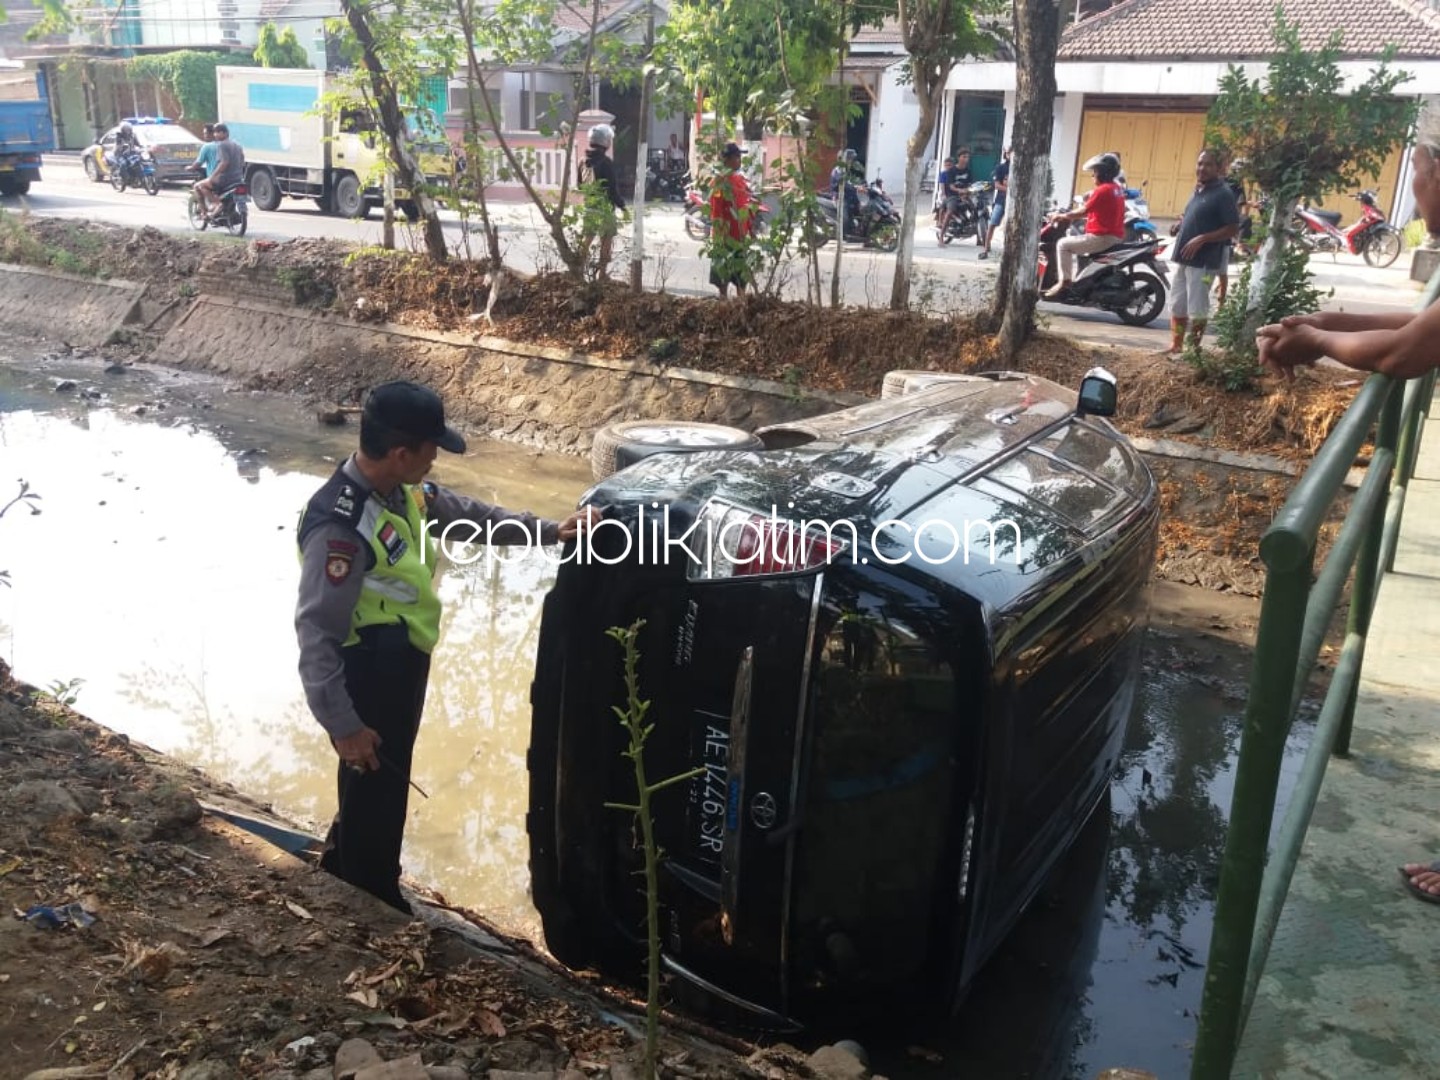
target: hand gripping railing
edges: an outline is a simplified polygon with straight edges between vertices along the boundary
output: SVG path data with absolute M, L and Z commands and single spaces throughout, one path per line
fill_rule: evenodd
M 1421 418 L 1430 403 L 1435 371 L 1402 384 L 1379 374 L 1370 377 L 1315 457 L 1259 544 L 1266 575 L 1227 840 L 1224 852 L 1190 1080 L 1219 1080 L 1228 1076 L 1268 954 L 1330 755 L 1347 755 L 1359 675 L 1380 572 L 1391 569 L 1404 501 L 1418 446 Z M 1346 637 L 1289 807 L 1268 862 L 1266 856 L 1285 744 L 1304 688 L 1352 567 L 1354 574 Z M 1365 477 L 1321 570 L 1312 576 L 1317 535 L 1357 455 L 1378 418 L 1374 452 Z M 1438 274 L 1418 305 L 1427 306 L 1440 290 Z

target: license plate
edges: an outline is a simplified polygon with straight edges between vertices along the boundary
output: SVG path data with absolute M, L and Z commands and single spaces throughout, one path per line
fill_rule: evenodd
M 178 160 L 193 160 L 196 156 L 196 151 L 192 149 L 180 148 L 176 148 L 169 151 L 169 156 Z
M 730 742 L 728 729 L 721 725 L 723 719 L 700 713 L 696 730 L 696 767 L 704 770 L 692 780 L 690 820 L 694 852 L 703 860 L 718 863 L 722 851 L 727 819 L 727 805 L 729 801 L 728 765 Z

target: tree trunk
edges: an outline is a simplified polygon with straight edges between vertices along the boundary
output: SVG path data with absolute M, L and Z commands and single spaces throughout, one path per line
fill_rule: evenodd
M 1296 200 L 1276 200 L 1273 206 L 1265 241 L 1252 263 L 1247 317 L 1256 316 L 1262 306 L 1265 284 L 1274 272 L 1279 262 L 1285 240 L 1285 229 L 1295 210 Z
M 920 113 L 916 128 L 908 142 L 902 217 L 890 303 L 891 310 L 907 310 L 912 280 L 915 226 L 920 198 L 920 186 L 924 153 L 934 133 L 940 103 L 950 68 L 946 65 L 944 76 L 932 79 L 928 92 L 919 97 Z M 919 56 L 913 62 L 919 67 Z M 916 91 L 923 88 L 917 84 Z
M 405 133 L 405 125 L 394 86 L 386 75 L 376 51 L 375 41 L 364 13 L 354 0 L 340 0 L 347 20 L 362 50 L 363 63 L 366 68 L 393 164 L 400 182 L 415 201 L 421 213 L 427 253 L 434 262 L 444 264 L 448 258 L 448 251 L 436 204 L 423 189 L 423 176 L 410 150 Z
M 1012 361 L 1033 330 L 1038 290 L 1036 275 L 1040 228 L 1050 188 L 1050 147 L 1056 91 L 1055 65 L 1060 33 L 1060 4 L 1055 0 L 1015 0 L 1014 31 L 1017 59 L 1017 99 L 1006 210 L 1006 231 L 990 325 L 997 328 L 997 346 L 1003 359 Z
M 644 232 L 646 198 L 649 120 L 654 83 L 654 72 L 648 61 L 642 85 L 639 113 L 640 128 L 637 151 L 636 182 L 632 200 L 634 215 L 630 269 L 630 287 L 637 295 L 643 291 Z M 647 7 L 646 42 L 646 58 L 652 57 L 654 52 L 655 4 L 650 2 Z

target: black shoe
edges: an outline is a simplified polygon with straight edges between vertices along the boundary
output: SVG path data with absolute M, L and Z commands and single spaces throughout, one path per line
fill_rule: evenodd
M 989 255 L 988 251 L 983 250 L 978 253 L 977 259 L 981 260 L 988 259 Z

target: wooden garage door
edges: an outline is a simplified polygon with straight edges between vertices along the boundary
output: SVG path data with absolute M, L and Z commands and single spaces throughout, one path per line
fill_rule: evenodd
M 1364 189 L 1376 190 L 1379 204 L 1388 217 L 1393 217 L 1399 173 L 1406 149 L 1402 147 L 1392 152 L 1377 175 L 1368 176 L 1354 188 L 1328 196 L 1326 200 L 1316 205 L 1339 211 L 1342 215 L 1342 227 L 1349 224 L 1359 217 L 1361 212 L 1360 204 L 1351 196 L 1354 192 Z
M 1080 167 L 1092 156 L 1107 151 L 1119 152 L 1128 184 L 1137 187 L 1144 183 L 1153 217 L 1171 218 L 1180 216 L 1195 186 L 1195 160 L 1204 145 L 1205 114 L 1201 112 L 1130 112 L 1085 110 L 1076 165 L 1075 194 L 1084 194 L 1094 187 L 1090 175 Z

